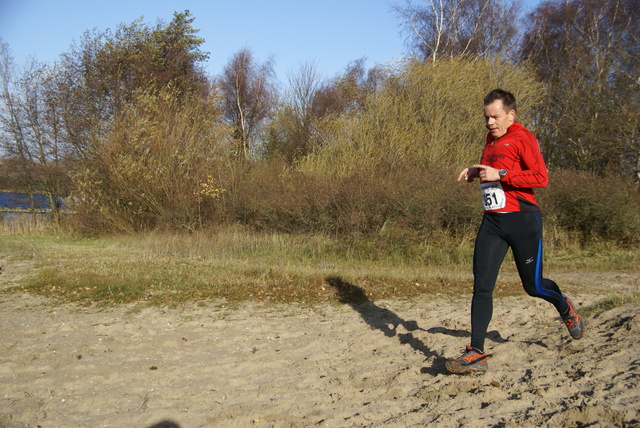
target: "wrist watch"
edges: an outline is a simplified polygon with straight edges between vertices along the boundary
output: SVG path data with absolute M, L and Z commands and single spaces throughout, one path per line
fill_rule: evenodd
M 507 174 L 507 170 L 505 169 L 500 169 L 499 171 L 499 175 L 500 179 L 503 179 Z

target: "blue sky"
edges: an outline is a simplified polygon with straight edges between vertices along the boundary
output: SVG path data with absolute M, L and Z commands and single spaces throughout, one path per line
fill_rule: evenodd
M 86 30 L 115 30 L 120 23 L 129 24 L 141 17 L 151 27 L 160 19 L 167 23 L 172 19 L 175 11 L 189 10 L 195 18 L 193 26 L 200 30 L 199 36 L 205 39 L 203 50 L 211 53 L 206 70 L 212 75 L 219 74 L 232 55 L 245 47 L 252 50 L 257 61 L 262 62 L 273 55 L 278 80 L 286 85 L 287 75 L 297 72 L 303 63 L 313 63 L 321 76 L 332 77 L 341 72 L 352 61 L 365 57 L 367 67 L 392 61 L 405 53 L 404 41 L 399 28 L 400 21 L 391 10 L 393 4 L 405 4 L 403 0 L 127 0 L 0 0 L 0 38 L 7 42 L 18 65 L 24 64 L 30 56 L 47 63 L 55 62 L 61 53 L 67 51 L 74 40 L 79 41 Z
M 176 0 L 0 0 L 0 38 L 8 43 L 18 64 L 23 64 L 30 55 L 41 61 L 54 62 L 62 52 L 68 50 L 73 40 L 79 41 L 86 30 L 96 28 L 101 31 L 115 28 L 121 23 L 129 24 L 143 15 L 144 22 L 152 26 L 160 19 L 169 23 L 175 11 L 189 10 L 195 18 L 193 26 L 200 29 L 199 36 L 206 40 L 202 50 L 210 52 L 207 70 L 212 74 L 219 74 L 232 55 L 245 47 L 251 49 L 260 63 L 273 55 L 278 79 L 286 83 L 287 73 L 296 72 L 302 63 L 314 63 L 321 76 L 331 77 L 340 72 L 352 61 L 367 56 L 367 67 L 401 56 L 404 51 L 403 38 L 399 35 L 398 20 L 390 11 L 392 2 L 388 0 Z

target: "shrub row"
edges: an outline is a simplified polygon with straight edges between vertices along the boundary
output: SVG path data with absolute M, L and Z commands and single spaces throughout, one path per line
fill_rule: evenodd
M 347 176 L 335 176 L 295 171 L 275 161 L 258 163 L 239 161 L 229 165 L 225 171 L 216 171 L 216 195 L 190 209 L 181 199 L 164 205 L 159 192 L 154 204 L 160 208 L 140 211 L 140 204 L 125 204 L 115 201 L 113 205 L 97 209 L 85 204 L 85 209 L 77 211 L 76 224 L 81 230 L 105 233 L 155 229 L 191 229 L 239 223 L 255 230 L 302 234 L 324 234 L 351 240 L 361 237 L 375 237 L 383 241 L 412 245 L 434 236 L 456 234 L 473 235 L 482 215 L 477 184 L 456 183 L 457 171 L 440 168 L 421 168 L 409 165 L 384 174 L 374 170 L 363 170 Z M 628 245 L 638 243 L 640 234 L 640 195 L 637 183 L 618 177 L 599 177 L 586 172 L 561 171 L 552 173 L 549 187 L 536 191 L 547 225 L 558 227 L 585 243 L 595 239 L 609 240 Z M 185 200 L 195 192 L 183 191 Z M 187 215 L 198 220 L 186 223 Z
M 477 185 L 456 182 L 457 171 L 433 168 L 426 170 L 408 167 L 386 176 L 370 171 L 365 171 L 346 177 L 329 177 L 289 171 L 270 166 L 249 169 L 233 191 L 235 197 L 224 205 L 225 221 L 238 221 L 254 229 L 298 233 L 321 233 L 347 237 L 380 236 L 405 240 L 419 240 L 441 233 L 466 233 L 475 230 L 482 214 Z M 537 190 L 538 199 L 547 223 L 555 225 L 587 242 L 593 239 L 611 240 L 626 244 L 636 243 L 640 234 L 640 196 L 636 183 L 617 177 L 601 178 L 589 173 L 570 171 L 552 173 L 548 188 Z

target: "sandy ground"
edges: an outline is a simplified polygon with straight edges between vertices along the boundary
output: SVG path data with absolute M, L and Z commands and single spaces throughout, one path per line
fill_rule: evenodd
M 469 376 L 447 374 L 443 359 L 457 356 L 468 342 L 469 297 L 453 301 L 442 297 L 410 301 L 349 302 L 312 307 L 250 304 L 230 308 L 221 303 L 194 304 L 174 309 L 130 306 L 112 309 L 84 308 L 72 305 L 55 305 L 42 298 L 17 294 L 0 294 L 0 427 L 165 427 L 359 427 L 466 426 L 470 427 L 563 426 L 640 426 L 640 305 L 626 305 L 587 319 L 587 332 L 583 340 L 572 341 L 551 305 L 525 296 L 497 300 L 487 347 L 490 356 L 488 373 Z M 613 294 L 640 290 L 638 273 L 573 275 L 582 286 L 567 290 L 578 308 Z M 7 287 L 7 274 L 0 277 Z

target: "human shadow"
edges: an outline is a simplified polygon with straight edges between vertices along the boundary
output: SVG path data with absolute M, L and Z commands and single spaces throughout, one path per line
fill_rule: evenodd
M 364 290 L 360 287 L 349 283 L 336 276 L 326 278 L 326 282 L 337 291 L 337 298 L 340 303 L 347 304 L 358 313 L 368 325 L 383 332 L 385 336 L 392 337 L 397 336 L 401 344 L 407 344 L 427 357 L 433 357 L 434 361 L 431 367 L 423 367 L 420 373 L 435 375 L 441 373 L 449 373 L 445 367 L 446 358 L 428 347 L 410 332 L 418 330 L 433 334 L 442 334 L 457 337 L 472 337 L 469 330 L 451 329 L 440 326 L 426 330 L 422 328 L 413 320 L 405 320 L 392 311 L 378 306 L 368 298 Z M 494 330 L 487 333 L 487 339 L 500 343 L 508 341 L 501 337 L 500 333 Z M 397 333 L 397 326 L 403 326 L 407 333 Z
M 433 327 L 427 330 L 426 331 L 432 334 L 443 334 L 455 337 L 471 337 L 471 334 L 469 330 L 451 329 L 444 327 L 438 326 L 440 327 Z M 487 332 L 486 338 L 494 342 L 499 343 L 504 343 L 508 341 L 507 339 L 503 338 L 497 330 Z
M 370 326 L 381 331 L 388 337 L 397 337 L 401 344 L 406 344 L 428 357 L 441 357 L 438 353 L 434 351 L 427 346 L 410 332 L 419 330 L 424 331 L 429 331 L 420 327 L 416 321 L 403 319 L 391 310 L 378 306 L 369 299 L 362 288 L 344 281 L 339 277 L 332 276 L 327 278 L 325 281 L 337 291 L 337 298 L 340 303 L 348 304 L 353 309 L 358 312 L 364 321 Z M 408 331 L 402 334 L 397 331 L 398 326 L 401 326 Z
M 147 428 L 180 428 L 180 425 L 170 420 L 165 420 L 158 423 L 152 425 Z

